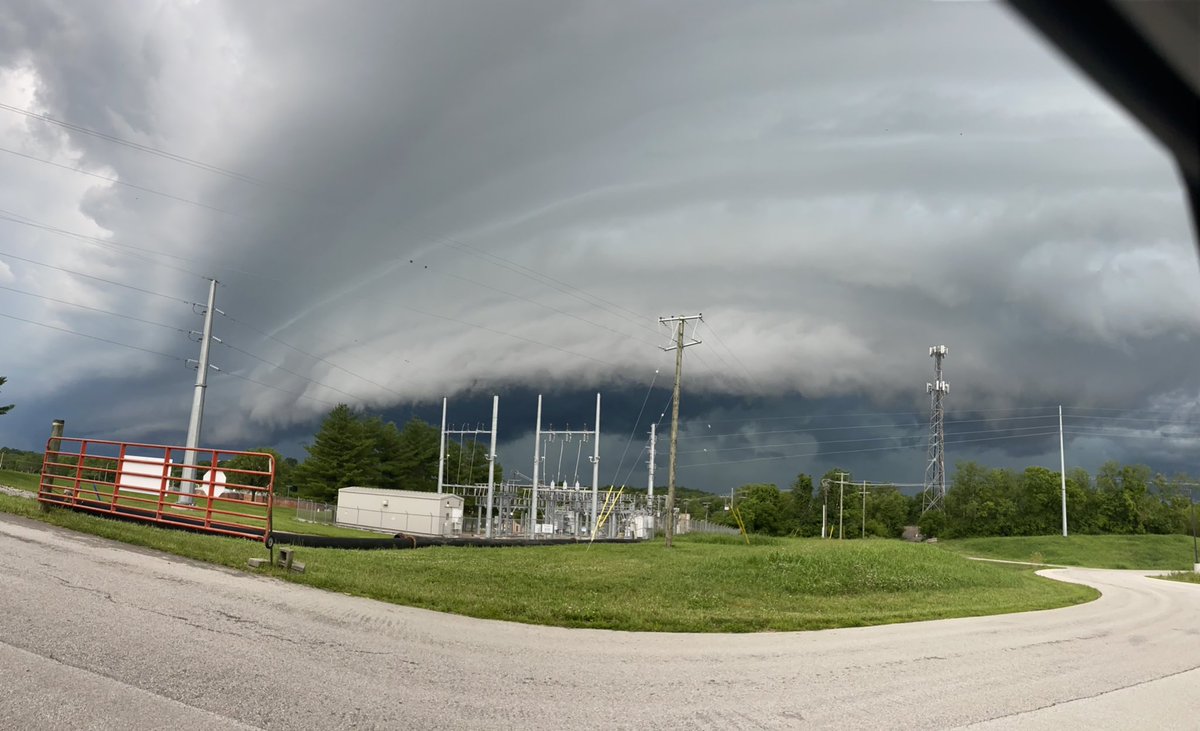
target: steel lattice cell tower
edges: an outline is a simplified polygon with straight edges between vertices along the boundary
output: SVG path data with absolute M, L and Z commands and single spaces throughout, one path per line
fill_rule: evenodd
M 929 347 L 929 354 L 934 360 L 935 381 L 927 384 L 927 391 L 931 397 L 930 433 L 928 447 L 928 458 L 922 500 L 922 513 L 942 508 L 946 492 L 945 476 L 944 431 L 944 400 L 949 391 L 949 384 L 943 379 L 942 362 L 948 352 L 947 346 L 942 345 Z

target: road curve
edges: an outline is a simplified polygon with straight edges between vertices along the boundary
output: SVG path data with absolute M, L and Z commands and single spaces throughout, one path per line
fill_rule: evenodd
M 374 602 L 213 567 L 8 516 L 0 520 L 0 728 L 313 728 L 639 728 L 759 729 L 840 727 L 859 728 L 1196 728 L 1200 720 L 1200 586 L 1151 579 L 1136 572 L 1071 569 L 1047 570 L 1046 575 L 1098 587 L 1104 596 L 1089 604 L 1041 612 L 814 632 L 731 635 L 663 634 L 561 629 L 473 619 Z

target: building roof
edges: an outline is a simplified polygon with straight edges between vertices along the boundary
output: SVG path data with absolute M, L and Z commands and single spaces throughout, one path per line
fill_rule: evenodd
M 414 498 L 436 500 L 444 498 L 453 498 L 460 497 L 449 493 L 441 493 L 418 491 L 379 488 L 356 486 L 351 486 L 339 489 L 339 493 L 374 495 L 385 497 L 395 497 Z

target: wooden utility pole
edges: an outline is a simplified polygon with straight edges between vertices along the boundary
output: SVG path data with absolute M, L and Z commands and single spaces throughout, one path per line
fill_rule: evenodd
M 702 342 L 693 338 L 685 344 L 685 327 L 688 320 L 702 321 L 702 315 L 698 314 L 694 316 L 676 316 L 659 318 L 660 324 L 676 323 L 676 329 L 673 346 L 662 349 L 666 351 L 676 350 L 675 376 L 672 401 L 672 414 L 668 477 L 668 491 L 665 510 L 666 515 L 664 528 L 665 546 L 671 548 L 675 526 L 674 513 L 678 424 L 681 384 L 683 348 Z

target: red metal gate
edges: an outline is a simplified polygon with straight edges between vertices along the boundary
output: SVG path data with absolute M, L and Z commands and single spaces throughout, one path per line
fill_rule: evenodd
M 165 526 L 269 542 L 272 528 L 273 493 L 276 465 L 271 454 L 57 437 L 51 437 L 46 446 L 38 494 L 39 503 L 131 519 Z

